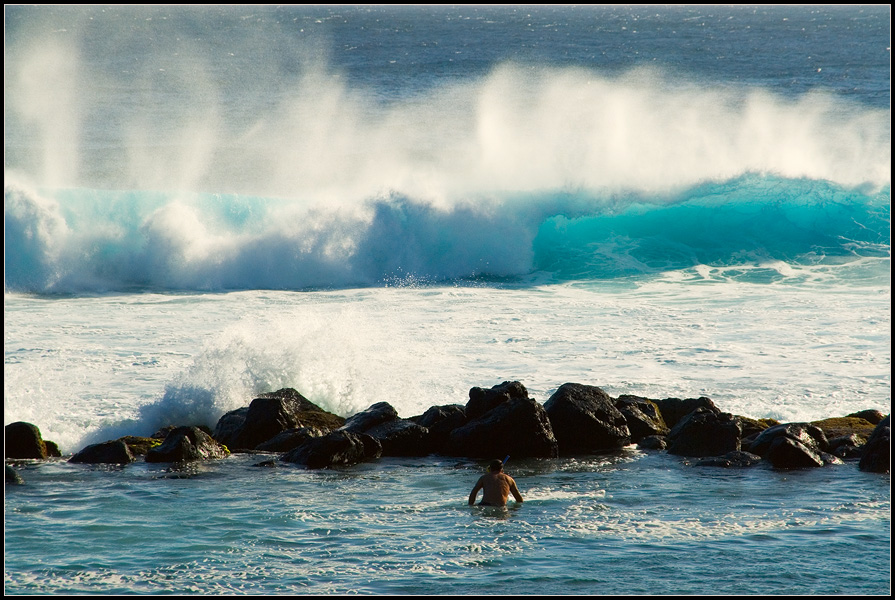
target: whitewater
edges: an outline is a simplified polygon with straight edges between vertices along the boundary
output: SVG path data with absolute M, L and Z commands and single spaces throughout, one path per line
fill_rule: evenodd
M 889 7 L 6 7 L 4 257 L 4 422 L 33 422 L 67 454 L 120 435 L 148 435 L 168 424 L 208 425 L 262 393 L 290 386 L 325 409 L 346 417 L 384 400 L 407 418 L 436 405 L 467 402 L 469 389 L 518 379 L 540 403 L 566 381 L 600 386 L 612 396 L 710 397 L 724 412 L 802 422 L 874 408 L 888 414 L 891 404 Z M 803 472 L 709 473 L 684 459 L 630 448 L 615 455 L 510 461 L 526 503 L 499 515 L 469 511 L 464 501 L 482 466 L 464 458 L 394 459 L 313 474 L 287 465 L 260 471 L 251 453 L 181 470 L 138 463 L 110 470 L 55 461 L 18 464 L 26 484 L 6 491 L 6 593 L 480 593 L 487 581 L 521 582 L 521 593 L 888 593 L 890 582 L 890 476 L 860 473 L 853 464 Z

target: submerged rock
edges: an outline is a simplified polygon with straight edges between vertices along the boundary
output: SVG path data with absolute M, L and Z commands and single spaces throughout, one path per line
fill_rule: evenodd
M 14 468 L 9 465 L 5 465 L 5 469 L 6 473 L 5 478 L 5 484 L 20 485 L 24 484 L 24 480 L 22 478 Z
M 156 463 L 161 462 L 177 462 L 225 458 L 230 453 L 209 435 L 197 427 L 178 427 L 169 433 L 162 444 L 151 449 L 147 453 L 145 458 L 146 462 Z
M 595 452 L 604 452 L 619 449 L 630 443 L 631 436 L 625 416 L 616 408 L 612 399 L 599 387 L 573 383 L 565 383 L 548 400 L 544 406 L 559 447 L 559 451 L 564 455 Z
M 696 462 L 694 466 L 712 466 L 728 468 L 735 467 L 748 467 L 762 462 L 762 457 L 748 452 L 740 451 L 733 451 L 721 456 L 711 457 L 702 459 Z

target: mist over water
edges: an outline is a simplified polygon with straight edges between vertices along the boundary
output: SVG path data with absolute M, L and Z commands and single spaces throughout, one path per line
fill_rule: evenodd
M 706 80 L 673 64 L 635 64 L 626 68 L 521 62 L 510 55 L 485 69 L 389 95 L 352 72 L 352 46 L 336 47 L 337 26 L 298 10 L 242 14 L 242 8 L 160 9 L 112 7 L 45 11 L 43 19 L 15 19 L 7 26 L 9 67 L 5 77 L 7 168 L 39 186 L 234 193 L 355 204 L 384 193 L 397 193 L 421 202 L 478 203 L 495 193 L 546 190 L 659 193 L 754 172 L 786 178 L 826 179 L 845 186 L 888 184 L 890 161 L 888 111 L 836 96 L 822 88 L 788 97 L 766 88 Z M 370 69 L 411 69 L 399 51 L 372 57 Z M 420 44 L 438 45 L 425 31 L 419 33 Z M 455 60 L 469 59 L 457 50 Z M 368 46 L 380 39 L 371 33 Z

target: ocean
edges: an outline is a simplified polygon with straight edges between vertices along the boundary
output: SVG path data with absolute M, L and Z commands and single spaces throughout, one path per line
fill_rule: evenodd
M 709 397 L 726 413 L 804 422 L 873 408 L 889 414 L 891 399 L 890 6 L 5 6 L 4 151 L 4 423 L 32 422 L 66 454 L 123 435 L 149 435 L 165 425 L 208 424 L 264 392 L 290 387 L 343 418 L 386 400 L 405 418 L 442 404 L 466 404 L 469 389 L 518 380 L 542 404 L 564 382 L 596 385 L 614 396 Z M 5 487 L 5 594 L 485 594 L 581 594 L 890 594 L 891 586 L 890 475 L 860 472 L 855 463 L 798 471 L 696 467 L 691 459 L 630 447 L 616 453 L 507 461 L 526 501 L 500 509 L 467 506 L 467 495 L 488 461 L 438 456 L 394 458 L 313 472 L 284 462 L 271 469 L 253 466 L 273 455 L 257 453 L 186 465 L 135 463 L 121 467 L 68 464 L 65 458 L 14 463 L 25 484 Z

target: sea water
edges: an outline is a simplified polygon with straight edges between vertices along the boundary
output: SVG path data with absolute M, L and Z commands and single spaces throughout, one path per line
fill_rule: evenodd
M 469 389 L 518 379 L 540 403 L 566 381 L 655 398 L 710 396 L 722 410 L 750 417 L 800 422 L 890 406 L 890 99 L 888 7 L 58 7 L 6 7 L 4 422 L 33 422 L 67 454 L 122 434 L 148 435 L 166 424 L 207 424 L 264 392 L 292 386 L 316 404 L 345 417 L 385 400 L 407 418 L 438 404 L 466 403 Z M 630 448 L 608 455 L 508 461 L 526 502 L 503 509 L 468 507 L 465 499 L 487 461 L 448 457 L 388 458 L 347 468 L 307 471 L 292 465 L 254 466 L 275 455 L 245 454 L 191 465 L 86 466 L 56 460 L 16 462 L 25 486 L 7 486 L 5 497 L 5 591 L 9 593 L 286 593 L 468 594 L 493 592 L 496 581 L 524 594 L 884 594 L 890 591 L 890 479 L 849 464 L 805 471 L 694 468 L 694 460 Z

